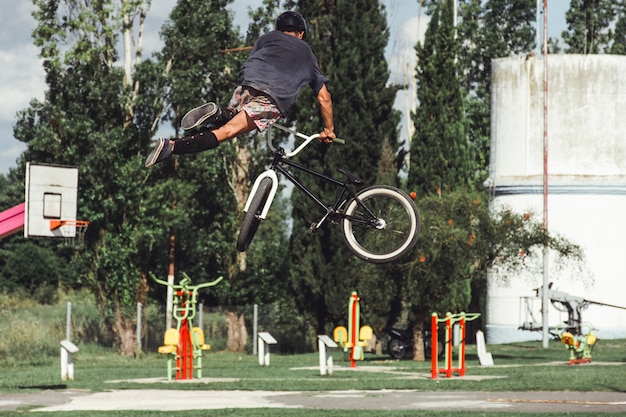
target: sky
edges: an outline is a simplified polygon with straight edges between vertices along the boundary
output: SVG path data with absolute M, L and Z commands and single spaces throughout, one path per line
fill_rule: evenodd
M 27 108 L 32 99 L 42 100 L 47 87 L 44 80 L 44 72 L 38 54 L 38 50 L 33 44 L 31 33 L 37 24 L 31 14 L 34 9 L 31 0 L 0 0 L 0 7 L 3 11 L 0 15 L 0 173 L 6 174 L 10 168 L 15 167 L 17 158 L 25 149 L 25 145 L 13 137 L 13 128 L 16 122 L 18 112 Z M 419 0 L 381 0 L 386 7 L 391 37 L 386 53 L 391 73 L 391 83 L 411 83 L 415 66 L 415 56 L 414 47 L 418 39 L 422 39 L 428 22 L 427 17 L 420 15 Z M 158 34 L 162 25 L 173 8 L 176 0 L 153 0 L 145 24 L 144 57 L 149 57 L 150 53 L 160 49 L 162 44 Z M 548 17 L 549 37 L 555 37 L 565 29 L 565 12 L 569 4 L 569 0 L 554 0 L 549 2 Z M 235 12 L 235 22 L 243 31 L 247 26 L 249 8 L 256 8 L 262 4 L 262 0 L 234 0 L 230 7 Z M 401 110 L 414 107 L 414 92 L 409 90 L 408 94 L 399 93 L 395 106 Z M 403 137 L 410 135 L 410 124 L 403 123 L 400 130 Z

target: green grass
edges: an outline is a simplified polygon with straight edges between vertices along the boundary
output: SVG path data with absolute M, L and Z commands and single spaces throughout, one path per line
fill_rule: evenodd
M 203 361 L 203 378 L 229 378 L 226 382 L 192 383 L 162 382 L 146 383 L 136 381 L 148 378 L 164 378 L 166 374 L 166 359 L 155 353 L 146 353 L 138 358 L 123 357 L 104 349 L 92 346 L 80 346 L 80 351 L 74 356 L 75 380 L 61 383 L 59 358 L 47 360 L 35 366 L 20 365 L 0 367 L 0 393 L 15 392 L 31 392 L 47 389 L 86 389 L 94 391 L 113 389 L 144 389 L 149 388 L 187 390 L 270 390 L 293 391 L 407 389 L 426 391 L 456 390 L 475 391 L 626 391 L 626 340 L 599 340 L 593 353 L 593 364 L 568 366 L 569 352 L 559 342 L 551 342 L 549 349 L 543 349 L 540 342 L 488 346 L 493 356 L 495 367 L 480 367 L 474 346 L 468 346 L 466 357 L 467 372 L 465 377 L 446 378 L 440 375 L 435 381 L 430 378 L 430 363 L 391 360 L 386 356 L 366 355 L 366 360 L 357 363 L 356 371 L 349 369 L 349 362 L 344 361 L 342 352 L 336 350 L 333 355 L 336 369 L 333 376 L 319 376 L 319 358 L 316 353 L 290 356 L 272 354 L 270 367 L 259 366 L 257 357 L 253 355 L 213 352 L 206 354 Z M 271 409 L 243 410 L 211 410 L 210 416 L 305 416 L 345 416 L 346 411 L 330 411 Z M 46 416 L 166 416 L 206 416 L 207 411 L 171 413 L 137 412 L 83 412 L 46 413 Z M 436 412 L 430 411 L 420 415 L 449 416 L 466 416 L 495 415 L 490 413 Z M 376 415 L 394 416 L 419 415 L 418 412 L 377 412 Z M 0 416 L 16 414 L 0 412 Z M 517 416 L 514 412 L 506 416 Z

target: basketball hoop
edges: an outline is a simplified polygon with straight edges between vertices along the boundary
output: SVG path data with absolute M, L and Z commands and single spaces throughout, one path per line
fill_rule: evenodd
M 84 246 L 84 239 L 86 231 L 89 225 L 89 221 L 81 220 L 50 220 L 50 231 L 59 229 L 66 245 L 78 249 L 82 249 Z

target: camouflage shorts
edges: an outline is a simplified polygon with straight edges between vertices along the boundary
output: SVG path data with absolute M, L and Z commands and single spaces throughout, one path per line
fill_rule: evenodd
M 228 106 L 228 108 L 236 113 L 242 110 L 254 121 L 259 131 L 263 131 L 271 124 L 282 118 L 283 116 L 273 99 L 265 94 L 253 88 L 245 86 L 238 86 L 235 90 Z

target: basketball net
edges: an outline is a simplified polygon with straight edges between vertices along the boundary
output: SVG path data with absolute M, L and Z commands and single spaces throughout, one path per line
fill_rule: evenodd
M 65 245 L 77 249 L 83 249 L 84 245 L 84 239 L 89 223 L 88 221 L 80 220 L 50 220 L 50 230 L 60 229 Z M 76 230 L 74 234 L 71 234 L 72 230 Z

